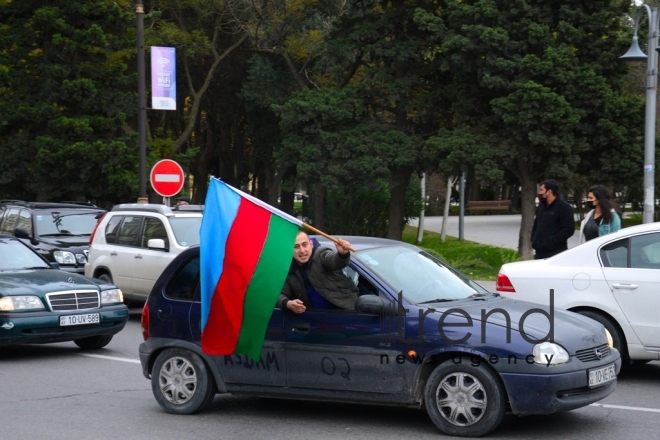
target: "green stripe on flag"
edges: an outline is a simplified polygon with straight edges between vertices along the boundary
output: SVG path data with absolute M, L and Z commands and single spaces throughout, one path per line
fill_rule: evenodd
M 268 234 L 258 263 L 247 290 L 245 297 L 243 313 L 243 320 L 235 352 L 245 354 L 255 360 L 259 361 L 267 327 L 277 300 L 286 279 L 293 258 L 293 248 L 299 227 L 297 225 L 271 214 Z

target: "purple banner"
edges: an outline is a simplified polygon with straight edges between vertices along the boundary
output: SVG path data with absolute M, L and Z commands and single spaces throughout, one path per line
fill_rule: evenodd
M 151 46 L 151 71 L 152 93 L 152 109 L 165 110 L 176 110 L 176 65 L 175 48 L 171 47 L 161 47 Z

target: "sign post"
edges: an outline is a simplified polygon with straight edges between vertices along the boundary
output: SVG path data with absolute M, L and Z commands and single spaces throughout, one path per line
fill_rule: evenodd
M 154 191 L 165 198 L 164 203 L 169 206 L 169 198 L 180 192 L 184 184 L 184 172 L 180 165 L 174 161 L 167 158 L 156 163 L 151 170 L 150 179 L 152 187 Z

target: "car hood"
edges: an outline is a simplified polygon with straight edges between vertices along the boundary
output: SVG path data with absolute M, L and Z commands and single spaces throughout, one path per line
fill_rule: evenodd
M 575 313 L 555 308 L 551 314 L 550 307 L 524 301 L 514 300 L 503 297 L 498 297 L 491 300 L 482 301 L 462 302 L 452 306 L 464 311 L 475 321 L 472 330 L 476 334 L 480 334 L 482 313 L 487 314 L 495 309 L 501 309 L 506 311 L 510 317 L 512 337 L 514 333 L 519 333 L 519 323 L 524 317 L 524 331 L 529 339 L 539 340 L 546 338 L 551 328 L 549 319 L 538 311 L 541 310 L 554 317 L 553 334 L 552 340 L 564 347 L 571 355 L 580 350 L 606 344 L 608 341 L 603 327 L 600 323 Z M 498 311 L 487 317 L 487 324 L 507 327 L 506 316 Z M 438 310 L 435 314 L 437 318 L 445 310 Z M 446 310 L 450 307 L 442 307 Z
M 62 236 L 40 236 L 39 241 L 59 248 L 61 249 L 65 249 L 73 247 L 77 247 L 88 248 L 89 242 L 89 235 L 78 235 L 72 236 L 64 235 Z
M 71 290 L 99 290 L 100 284 L 89 278 L 76 274 L 53 269 L 41 269 L 39 270 L 30 270 L 6 272 L 0 272 L 0 296 L 33 294 L 31 295 L 43 295 L 51 292 Z

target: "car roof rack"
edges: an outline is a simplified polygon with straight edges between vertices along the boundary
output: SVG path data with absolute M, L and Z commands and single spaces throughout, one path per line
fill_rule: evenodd
M 74 204 L 79 205 L 88 206 L 92 207 L 97 208 L 98 206 L 90 202 L 80 201 L 62 201 L 58 203 L 69 204 Z
M 122 211 L 133 211 L 152 212 L 159 213 L 165 215 L 173 215 L 172 210 L 168 206 L 160 204 L 127 203 L 129 204 L 123 204 L 115 205 L 112 209 L 113 212 Z
M 182 212 L 186 211 L 193 212 L 203 212 L 204 210 L 204 206 L 206 205 L 177 205 L 173 207 L 172 206 L 172 211 L 177 211 Z
M 12 199 L 6 199 L 4 200 L 0 200 L 0 203 L 15 204 L 17 205 L 28 206 L 28 203 L 22 200 Z

